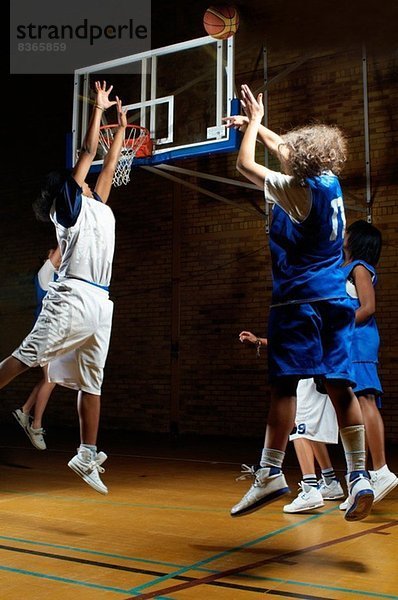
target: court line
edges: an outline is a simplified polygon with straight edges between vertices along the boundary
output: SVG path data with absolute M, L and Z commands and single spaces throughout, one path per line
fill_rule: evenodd
M 79 559 L 72 557 L 58 555 L 47 553 L 0 545 L 0 550 L 7 550 L 22 553 L 26 553 L 30 555 L 44 557 L 62 561 L 73 562 L 89 566 L 101 567 L 102 568 L 123 571 L 145 575 L 161 575 L 161 573 L 140 569 L 95 561 Z M 250 585 L 231 583 L 226 582 L 212 581 L 205 585 L 227 589 L 239 590 L 248 592 L 261 593 L 267 592 L 268 588 Z M 293 597 L 298 598 L 305 598 L 305 600 L 333 600 L 323 597 L 306 595 L 305 597 L 301 594 L 294 594 Z M 186 582 L 196 582 L 195 577 L 181 576 L 176 577 L 175 579 Z M 130 593 L 129 590 L 122 590 L 118 588 L 111 588 L 115 591 L 119 591 L 126 594 Z M 47 579 L 53 577 L 41 574 L 41 577 Z M 67 580 L 76 583 L 78 580 Z M 16 569 L 11 569 L 11 571 L 20 571 Z M 21 574 L 25 574 L 29 572 L 21 572 Z M 102 587 L 97 584 L 98 588 Z M 155 597 L 160 598 L 160 596 Z
M 298 557 L 317 550 L 339 544 L 374 533 L 378 533 L 387 529 L 398 525 L 398 521 L 391 521 L 391 522 L 369 529 L 332 540 L 276 556 L 226 570 L 217 574 L 207 576 L 192 582 L 170 586 L 159 590 L 137 595 L 134 592 L 140 588 L 133 588 L 131 592 L 135 595 L 125 600 L 144 600 L 157 597 L 161 594 L 168 594 L 205 584 L 216 580 L 217 579 L 233 576 L 239 573 L 260 567 L 270 563 L 284 561 L 293 557 Z M 365 591 L 353 590 L 346 588 L 332 588 L 331 589 L 337 591 L 343 591 L 346 593 L 354 593 L 376 598 L 383 598 L 396 599 L 396 596 Z
M 50 558 L 56 560 L 61 560 L 94 566 L 98 567 L 147 575 L 163 575 L 162 573 L 118 565 L 83 559 L 62 555 L 58 555 L 45 552 L 0 545 L 0 549 Z M 249 578 L 262 582 L 273 581 L 303 587 L 309 587 L 319 589 L 325 591 L 345 591 L 349 593 L 359 593 L 363 596 L 363 592 L 358 590 L 343 590 L 340 588 L 279 578 L 253 576 L 237 573 L 236 577 Z M 273 593 L 269 588 L 255 586 L 252 584 L 241 584 L 231 583 L 213 580 L 205 582 L 206 585 L 258 593 Z M 297 598 L 305 598 L 305 600 L 331 600 L 324 596 L 306 595 L 304 596 L 298 592 L 289 592 L 285 591 L 282 595 Z M 195 586 L 198 579 L 191 577 L 181 575 L 173 577 L 177 580 L 181 580 L 187 582 L 192 582 Z M 371 592 L 366 595 L 387 598 L 392 598 L 396 599 L 398 597 L 385 594 L 375 594 Z M 208 572 L 217 573 L 219 578 L 220 572 L 208 569 L 197 569 Z M 375 533 L 389 535 L 381 530 L 384 526 L 380 526 Z M 71 548 L 52 544 L 41 544 L 52 547 Z M 275 590 L 273 595 L 281 595 L 281 592 Z M 48 575 L 40 574 L 41 578 L 47 578 Z M 131 590 L 124 590 L 123 593 L 131 593 Z M 70 580 L 71 583 L 77 583 L 76 580 Z M 116 557 L 123 558 L 121 555 L 113 555 Z M 23 574 L 29 574 L 30 572 L 20 572 Z M 26 543 L 26 540 L 17 540 Z M 6 536 L 0 536 L 0 538 L 6 538 Z M 130 556 L 125 558 L 132 560 Z M 329 545 L 327 541 L 324 545 Z M 97 553 L 103 555 L 106 553 Z M 286 562 L 286 558 L 282 562 Z M 156 598 L 160 598 L 158 594 Z
M 313 515 L 299 522 L 292 524 L 286 526 L 271 532 L 260 537 L 225 551 L 219 553 L 197 562 L 182 568 L 160 579 L 131 589 L 131 593 L 139 592 L 147 587 L 151 587 L 169 579 L 173 578 L 174 575 L 180 575 L 190 570 L 194 570 L 205 565 L 255 545 L 273 537 L 304 525 L 312 521 L 320 518 L 337 510 L 336 506 L 321 513 Z
M 129 591 L 122 588 L 118 588 L 109 586 L 102 585 L 86 582 L 82 582 L 77 580 L 56 576 L 46 574 L 44 575 L 41 573 L 33 571 L 29 571 L 24 569 L 18 569 L 1 565 L 0 566 L 0 571 L 14 573 L 20 575 L 25 575 L 42 579 L 53 581 L 59 583 L 63 583 L 76 585 L 80 587 L 84 587 L 104 591 L 110 591 L 121 594 L 125 594 Z M 159 599 L 166 600 L 172 600 L 172 599 L 160 596 L 158 596 Z

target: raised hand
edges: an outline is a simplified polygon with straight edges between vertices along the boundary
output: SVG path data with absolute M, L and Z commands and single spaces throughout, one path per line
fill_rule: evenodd
M 116 95 L 116 100 L 118 119 L 118 123 L 120 127 L 124 127 L 124 129 L 127 125 L 127 119 L 126 112 L 123 108 L 122 103 L 119 97 L 117 96 Z
M 257 98 L 255 98 L 249 87 L 245 83 L 241 87 L 241 105 L 249 120 L 257 120 L 261 121 L 264 115 L 263 94 L 261 93 L 258 94 Z
M 111 84 L 107 90 L 105 81 L 101 82 L 97 81 L 95 83 L 96 94 L 97 92 L 96 99 L 96 105 L 104 110 L 106 110 L 117 103 L 116 101 L 112 101 L 108 98 L 113 88 Z
M 247 116 L 241 115 L 232 115 L 228 117 L 224 117 L 222 120 L 226 122 L 226 127 L 228 128 L 232 128 L 237 129 L 242 132 L 246 130 L 249 120 Z

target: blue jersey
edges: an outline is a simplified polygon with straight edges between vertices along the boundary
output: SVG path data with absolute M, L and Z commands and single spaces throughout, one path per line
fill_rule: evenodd
M 345 225 L 345 215 L 341 189 L 338 178 L 333 173 L 327 173 L 306 180 L 311 200 L 311 207 L 308 216 L 301 222 L 297 221 L 278 205 L 274 205 L 270 234 L 270 247 L 272 259 L 273 283 L 272 301 L 274 305 L 295 302 L 308 302 L 336 298 L 346 298 L 345 281 L 344 274 L 340 268 L 343 258 L 342 250 Z
M 377 324 L 373 314 L 370 318 L 361 323 L 355 325 L 352 343 L 351 356 L 353 362 L 370 362 L 377 363 L 380 340 Z M 373 287 L 375 287 L 377 280 L 377 276 L 374 268 L 363 260 L 356 260 L 342 267 L 346 282 L 346 289 L 354 309 L 355 310 L 359 309 L 360 305 L 352 274 L 356 266 L 361 265 L 367 269 L 371 275 L 372 279 Z

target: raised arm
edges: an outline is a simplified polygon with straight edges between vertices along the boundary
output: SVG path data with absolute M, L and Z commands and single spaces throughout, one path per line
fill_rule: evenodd
M 264 108 L 261 93 L 255 98 L 247 85 L 242 85 L 241 92 L 242 92 L 241 103 L 248 119 L 246 128 L 239 151 L 236 164 L 238 171 L 258 187 L 263 190 L 265 180 L 270 170 L 263 165 L 256 162 L 255 157 L 255 153 L 256 141 L 258 136 L 272 152 L 278 152 L 279 145 L 282 141 L 280 136 L 263 127 L 260 132 L 261 121 L 264 114 Z
M 97 152 L 102 113 L 117 102 L 109 100 L 109 95 L 113 88 L 113 85 L 106 89 L 106 81 L 101 82 L 95 82 L 96 98 L 85 137 L 83 143 L 78 159 L 72 171 L 72 176 L 81 187 L 85 179 Z
M 120 154 L 125 135 L 125 131 L 127 123 L 127 118 L 120 99 L 116 95 L 116 101 L 118 116 L 118 127 L 109 150 L 104 159 L 103 166 L 95 187 L 95 191 L 100 197 L 103 202 L 106 203 L 110 193 L 113 177 Z

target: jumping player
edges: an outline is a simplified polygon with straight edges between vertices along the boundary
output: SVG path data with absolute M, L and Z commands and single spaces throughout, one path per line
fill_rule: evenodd
M 40 450 L 45 450 L 47 446 L 44 437 L 45 432 L 42 426 L 42 417 L 52 392 L 56 384 L 48 381 L 48 367 L 46 364 L 43 368 L 43 375 L 41 381 L 36 384 L 28 398 L 21 408 L 18 408 L 12 413 L 18 423 L 26 433 L 34 447 Z M 56 280 L 57 274 L 61 259 L 61 255 L 59 247 L 50 250 L 47 258 L 35 276 L 36 307 L 35 314 L 35 322 L 41 311 L 43 300 L 48 291 L 50 283 Z M 33 416 L 30 415 L 33 410 Z
M 106 204 L 111 188 L 113 176 L 121 150 L 127 122 L 120 100 L 112 101 L 108 98 L 113 86 L 106 88 L 106 83 L 95 82 L 96 99 L 82 149 L 70 176 L 56 172 L 48 175 L 40 196 L 35 203 L 36 216 L 43 220 L 50 220 L 54 223 L 62 257 L 57 281 L 50 284 L 41 312 L 33 329 L 14 353 L 0 364 L 0 388 L 29 367 L 49 365 L 49 380 L 78 390 L 78 407 L 81 443 L 77 453 L 67 465 L 97 491 L 104 494 L 109 492 L 98 474 L 104 471 L 101 465 L 107 457 L 103 452 L 97 453 L 97 439 L 100 411 L 100 396 L 104 367 L 109 345 L 113 307 L 108 295 L 114 249 L 114 215 Z M 93 193 L 85 180 L 97 151 L 102 112 L 116 104 L 119 124 Z
M 245 470 L 244 475 L 253 476 L 254 483 L 242 499 L 231 509 L 231 516 L 238 517 L 254 511 L 290 491 L 281 470 L 289 435 L 293 428 L 296 410 L 296 393 L 298 380 L 309 377 L 323 377 L 326 389 L 335 408 L 347 462 L 349 496 L 345 518 L 350 521 L 361 520 L 369 514 L 374 498 L 368 473 L 365 469 L 365 433 L 359 403 L 350 386 L 354 382 L 350 357 L 350 349 L 354 323 L 354 311 L 346 295 L 344 276 L 341 267 L 345 220 L 342 194 L 337 175 L 345 162 L 346 152 L 345 139 L 338 128 L 325 125 L 310 126 L 294 130 L 282 137 L 261 125 L 264 110 L 261 93 L 256 99 L 247 85 L 242 85 L 242 104 L 247 117 L 229 117 L 228 126 L 246 128 L 237 159 L 237 169 L 249 180 L 265 191 L 266 201 L 274 204 L 270 235 L 270 245 L 273 275 L 273 289 L 268 328 L 268 354 L 271 401 L 263 449 L 259 465 Z M 257 136 L 279 158 L 283 173 L 275 172 L 255 161 L 255 149 Z

